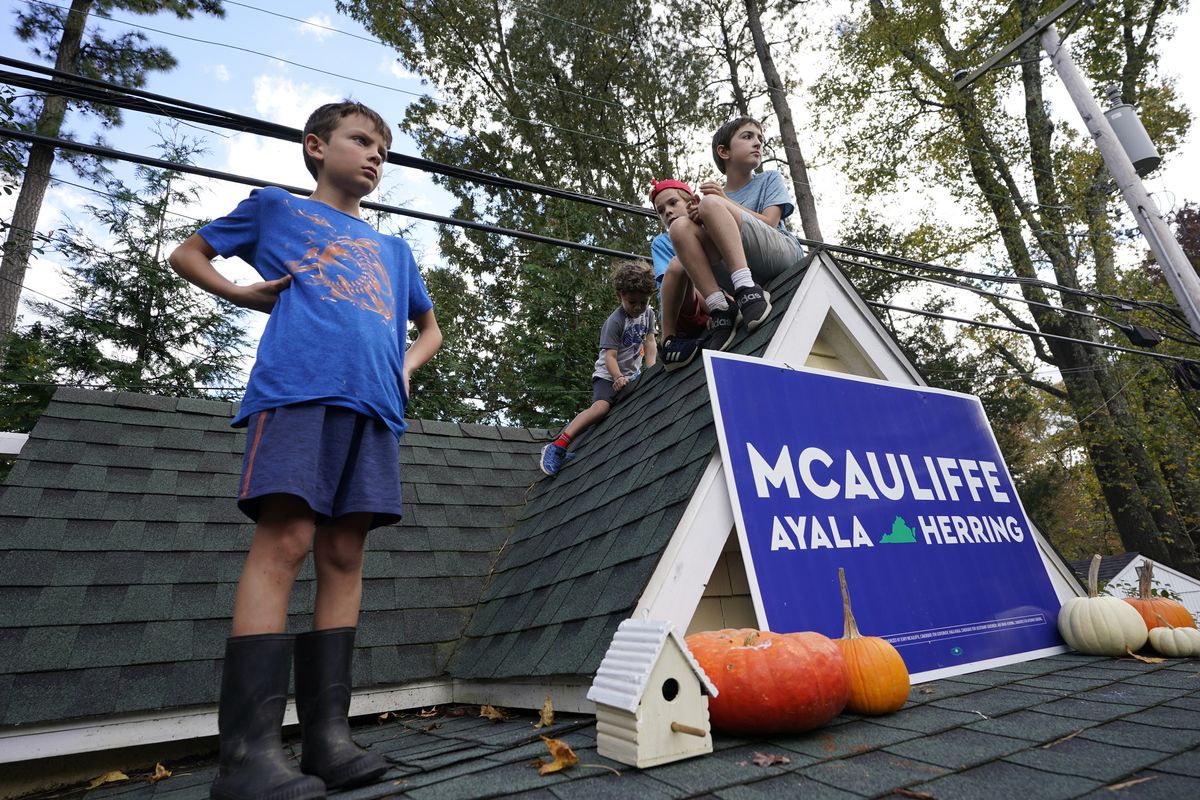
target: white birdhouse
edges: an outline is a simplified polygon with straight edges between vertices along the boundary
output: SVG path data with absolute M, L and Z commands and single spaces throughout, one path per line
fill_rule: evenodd
M 643 768 L 712 752 L 707 696 L 717 696 L 716 689 L 668 621 L 630 619 L 621 622 L 586 697 L 596 703 L 598 753 L 623 763 Z

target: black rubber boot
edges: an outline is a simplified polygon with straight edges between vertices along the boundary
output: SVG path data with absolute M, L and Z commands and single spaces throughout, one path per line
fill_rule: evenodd
M 373 781 L 388 769 L 388 763 L 381 757 L 358 747 L 350 737 L 348 715 L 351 697 L 351 671 L 356 628 L 336 628 L 300 634 L 297 638 L 295 657 L 296 703 L 302 731 L 301 770 L 307 774 L 319 776 L 330 789 L 356 786 Z
M 281 727 L 285 711 L 294 637 L 286 634 L 264 634 L 228 638 L 224 662 L 219 709 L 220 754 L 219 773 L 210 790 L 213 800 L 314 800 L 325 797 L 325 785 L 318 778 L 301 774 L 284 754 L 281 739 Z

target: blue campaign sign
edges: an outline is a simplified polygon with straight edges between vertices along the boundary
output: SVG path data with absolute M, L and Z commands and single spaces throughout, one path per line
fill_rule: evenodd
M 1055 626 L 1060 603 L 979 400 L 974 396 L 773 364 L 757 359 L 705 352 L 709 386 L 741 548 L 760 626 L 778 632 L 813 630 L 838 638 L 844 627 L 837 568 L 845 568 L 857 621 L 864 635 L 882 636 L 896 645 L 913 677 L 929 679 L 1066 650 Z

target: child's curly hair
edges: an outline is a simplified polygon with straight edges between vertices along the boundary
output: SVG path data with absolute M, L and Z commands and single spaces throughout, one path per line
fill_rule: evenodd
M 637 260 L 631 260 L 618 263 L 612 272 L 612 279 L 615 290 L 621 294 L 637 294 L 649 296 L 655 292 L 656 285 L 651 267 L 645 261 Z

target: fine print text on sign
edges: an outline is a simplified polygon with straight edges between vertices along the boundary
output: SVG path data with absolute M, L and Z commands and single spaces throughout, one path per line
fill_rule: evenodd
M 1055 624 L 1060 604 L 978 397 L 929 388 L 911 387 L 808 369 L 797 369 L 739 356 L 705 353 L 709 384 L 730 494 L 759 624 L 778 632 L 814 630 L 836 638 L 842 634 L 842 608 L 837 579 L 838 567 L 845 568 L 859 625 L 865 634 L 885 637 L 897 647 L 914 677 L 937 677 L 1063 651 Z

